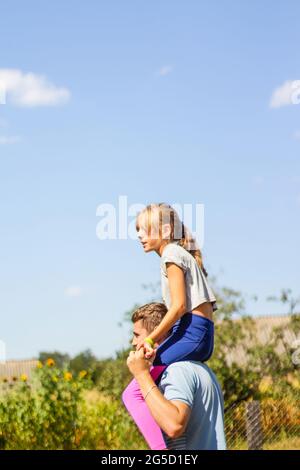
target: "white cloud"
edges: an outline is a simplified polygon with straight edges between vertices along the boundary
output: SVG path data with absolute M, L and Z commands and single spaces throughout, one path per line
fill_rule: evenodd
M 0 81 L 0 105 L 6 104 L 6 91 L 4 87 L 4 83 L 3 85 Z
M 173 67 L 169 65 L 166 65 L 161 67 L 158 73 L 159 76 L 165 76 L 169 74 L 173 71 Z
M 58 87 L 53 84 L 44 76 L 31 73 L 25 73 L 17 69 L 0 69 L 0 88 L 5 90 L 6 101 L 18 106 L 30 107 L 41 106 L 54 106 L 66 103 L 70 98 L 70 91 L 66 88 Z
M 0 136 L 0 145 L 7 145 L 16 143 L 20 141 L 20 137 L 18 136 Z
M 81 287 L 77 286 L 71 286 L 65 289 L 65 295 L 68 297 L 78 297 L 82 295 L 83 291 Z
M 278 108 L 291 105 L 300 103 L 300 80 L 288 80 L 280 86 L 274 90 L 270 102 L 270 108 Z

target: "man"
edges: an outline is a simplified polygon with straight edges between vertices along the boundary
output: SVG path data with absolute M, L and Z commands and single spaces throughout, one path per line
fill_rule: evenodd
M 158 387 L 150 374 L 151 362 L 145 359 L 143 348 L 138 351 L 131 351 L 127 360 L 127 364 L 129 369 L 138 383 L 142 393 L 153 417 L 162 430 L 168 449 L 187 450 L 214 450 L 226 448 L 224 429 L 224 409 L 222 392 L 215 376 L 206 364 L 194 361 L 184 361 L 173 363 L 163 372 Z M 134 312 L 132 319 L 134 327 L 132 344 L 135 348 L 139 341 L 147 337 L 152 330 L 160 323 L 167 310 L 164 304 L 158 303 L 151 303 L 143 306 Z

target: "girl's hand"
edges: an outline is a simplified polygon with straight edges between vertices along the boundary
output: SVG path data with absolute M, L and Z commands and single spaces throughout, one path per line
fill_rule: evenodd
M 154 354 L 154 350 L 147 341 L 146 343 L 145 341 L 144 345 L 144 349 L 145 357 L 146 359 L 150 359 L 153 355 Z
M 140 350 L 142 348 L 144 349 L 145 357 L 145 359 L 150 359 L 154 354 L 154 350 L 150 345 L 148 342 L 141 341 L 137 344 L 136 349 L 136 351 Z

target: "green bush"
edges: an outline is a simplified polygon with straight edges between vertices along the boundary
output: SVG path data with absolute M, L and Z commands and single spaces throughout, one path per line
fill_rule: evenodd
M 48 359 L 44 365 L 40 364 L 34 374 L 33 380 L 29 383 L 24 375 L 13 385 L 3 382 L 0 397 L 0 448 L 9 450 L 16 449 L 49 449 L 142 449 L 146 447 L 144 442 L 120 400 L 102 395 L 95 391 L 98 400 L 90 400 L 89 394 L 93 394 L 90 379 L 85 371 L 81 371 L 75 376 L 70 371 L 58 368 L 52 358 Z
M 82 390 L 88 386 L 89 382 L 84 371 L 74 378 L 69 371 L 57 368 L 52 359 L 48 359 L 44 366 L 40 363 L 34 374 L 33 380 L 29 384 L 26 377 L 22 376 L 20 382 L 11 386 L 7 384 L 2 386 L 2 390 L 0 398 L 0 448 L 5 449 L 73 449 L 77 447 L 76 436 L 80 422 L 79 407 L 82 402 Z

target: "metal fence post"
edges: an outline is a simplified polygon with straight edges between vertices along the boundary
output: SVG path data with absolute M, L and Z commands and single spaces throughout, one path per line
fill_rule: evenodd
M 250 450 L 261 450 L 263 445 L 263 433 L 261 419 L 261 412 L 260 405 L 259 401 L 254 401 L 246 403 L 246 429 L 248 448 Z

